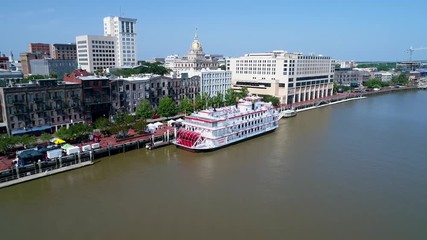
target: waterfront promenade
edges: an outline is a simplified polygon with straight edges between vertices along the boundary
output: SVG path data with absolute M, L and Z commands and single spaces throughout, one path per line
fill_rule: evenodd
M 392 87 L 387 87 L 377 91 L 356 92 L 338 93 L 334 95 L 322 98 L 319 98 L 311 100 L 303 101 L 291 104 L 284 104 L 280 107 L 286 109 L 290 108 L 301 109 L 317 106 L 324 104 L 350 99 L 361 97 L 366 97 L 371 95 L 375 95 L 393 92 L 398 91 L 409 90 L 413 90 L 417 88 L 415 87 L 398 87 L 400 88 Z

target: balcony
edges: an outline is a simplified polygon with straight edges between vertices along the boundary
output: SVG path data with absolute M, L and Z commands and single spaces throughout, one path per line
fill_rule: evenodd
M 43 98 L 34 98 L 33 102 L 34 101 L 36 103 L 42 103 L 46 100 Z
M 14 115 L 26 115 L 29 113 L 26 111 L 16 111 Z
M 25 103 L 25 101 L 23 100 L 13 100 L 12 104 L 13 103 L 15 105 L 24 105 Z

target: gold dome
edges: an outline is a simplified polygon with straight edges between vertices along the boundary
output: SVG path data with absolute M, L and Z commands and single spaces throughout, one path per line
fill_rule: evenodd
M 203 50 L 202 46 L 198 39 L 198 35 L 196 33 L 194 39 L 194 40 L 191 46 L 191 51 L 196 52 L 202 52 Z
M 192 50 L 195 51 L 200 51 L 202 48 L 201 44 L 198 40 L 194 40 L 192 44 Z

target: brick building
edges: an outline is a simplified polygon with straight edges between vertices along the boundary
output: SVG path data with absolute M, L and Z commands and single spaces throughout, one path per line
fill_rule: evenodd
M 43 131 L 54 131 L 63 126 L 65 126 L 83 121 L 83 116 L 81 98 L 82 92 L 80 84 L 64 84 L 55 80 L 39 80 L 35 83 L 29 84 L 17 84 L 11 87 L 4 87 L 0 88 L 0 132 L 14 135 L 28 133 L 33 133 Z
M 94 76 L 85 70 L 78 69 L 69 74 L 64 75 L 64 82 L 69 83 L 75 83 L 80 84 L 82 91 L 82 100 L 84 111 L 84 120 L 91 122 L 101 117 L 109 117 L 111 108 L 110 91 L 110 80 L 106 77 Z

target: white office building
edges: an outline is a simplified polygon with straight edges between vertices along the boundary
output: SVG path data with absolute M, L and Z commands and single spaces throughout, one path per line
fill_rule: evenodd
M 117 17 L 117 16 L 104 17 L 104 36 L 112 36 L 116 38 L 117 61 L 118 67 L 125 66 L 133 66 L 137 65 L 137 61 L 136 30 L 136 25 L 137 19 Z
M 380 71 L 382 72 L 375 72 L 374 74 L 374 78 L 379 79 L 384 82 L 388 82 L 392 80 L 393 76 L 394 75 L 390 72 Z
M 231 71 L 217 70 L 207 70 L 203 69 L 200 73 L 200 93 L 202 94 L 206 94 L 211 97 L 217 96 L 219 92 L 220 93 L 224 96 L 225 96 L 227 90 L 231 88 L 232 84 L 231 79 L 232 76 Z
M 270 53 L 255 53 L 247 54 L 242 57 L 227 59 L 227 70 L 232 71 L 232 81 L 233 87 L 247 87 L 250 93 L 272 95 L 278 97 L 282 104 L 290 104 L 298 102 L 308 101 L 333 95 L 333 83 L 335 67 L 335 61 L 329 57 L 318 55 L 304 55 L 301 53 L 290 53 L 283 51 L 274 51 Z
M 93 73 L 97 70 L 104 70 L 116 67 L 116 38 L 111 36 L 82 35 L 76 37 L 77 52 L 77 61 L 80 68 L 92 73 Z

